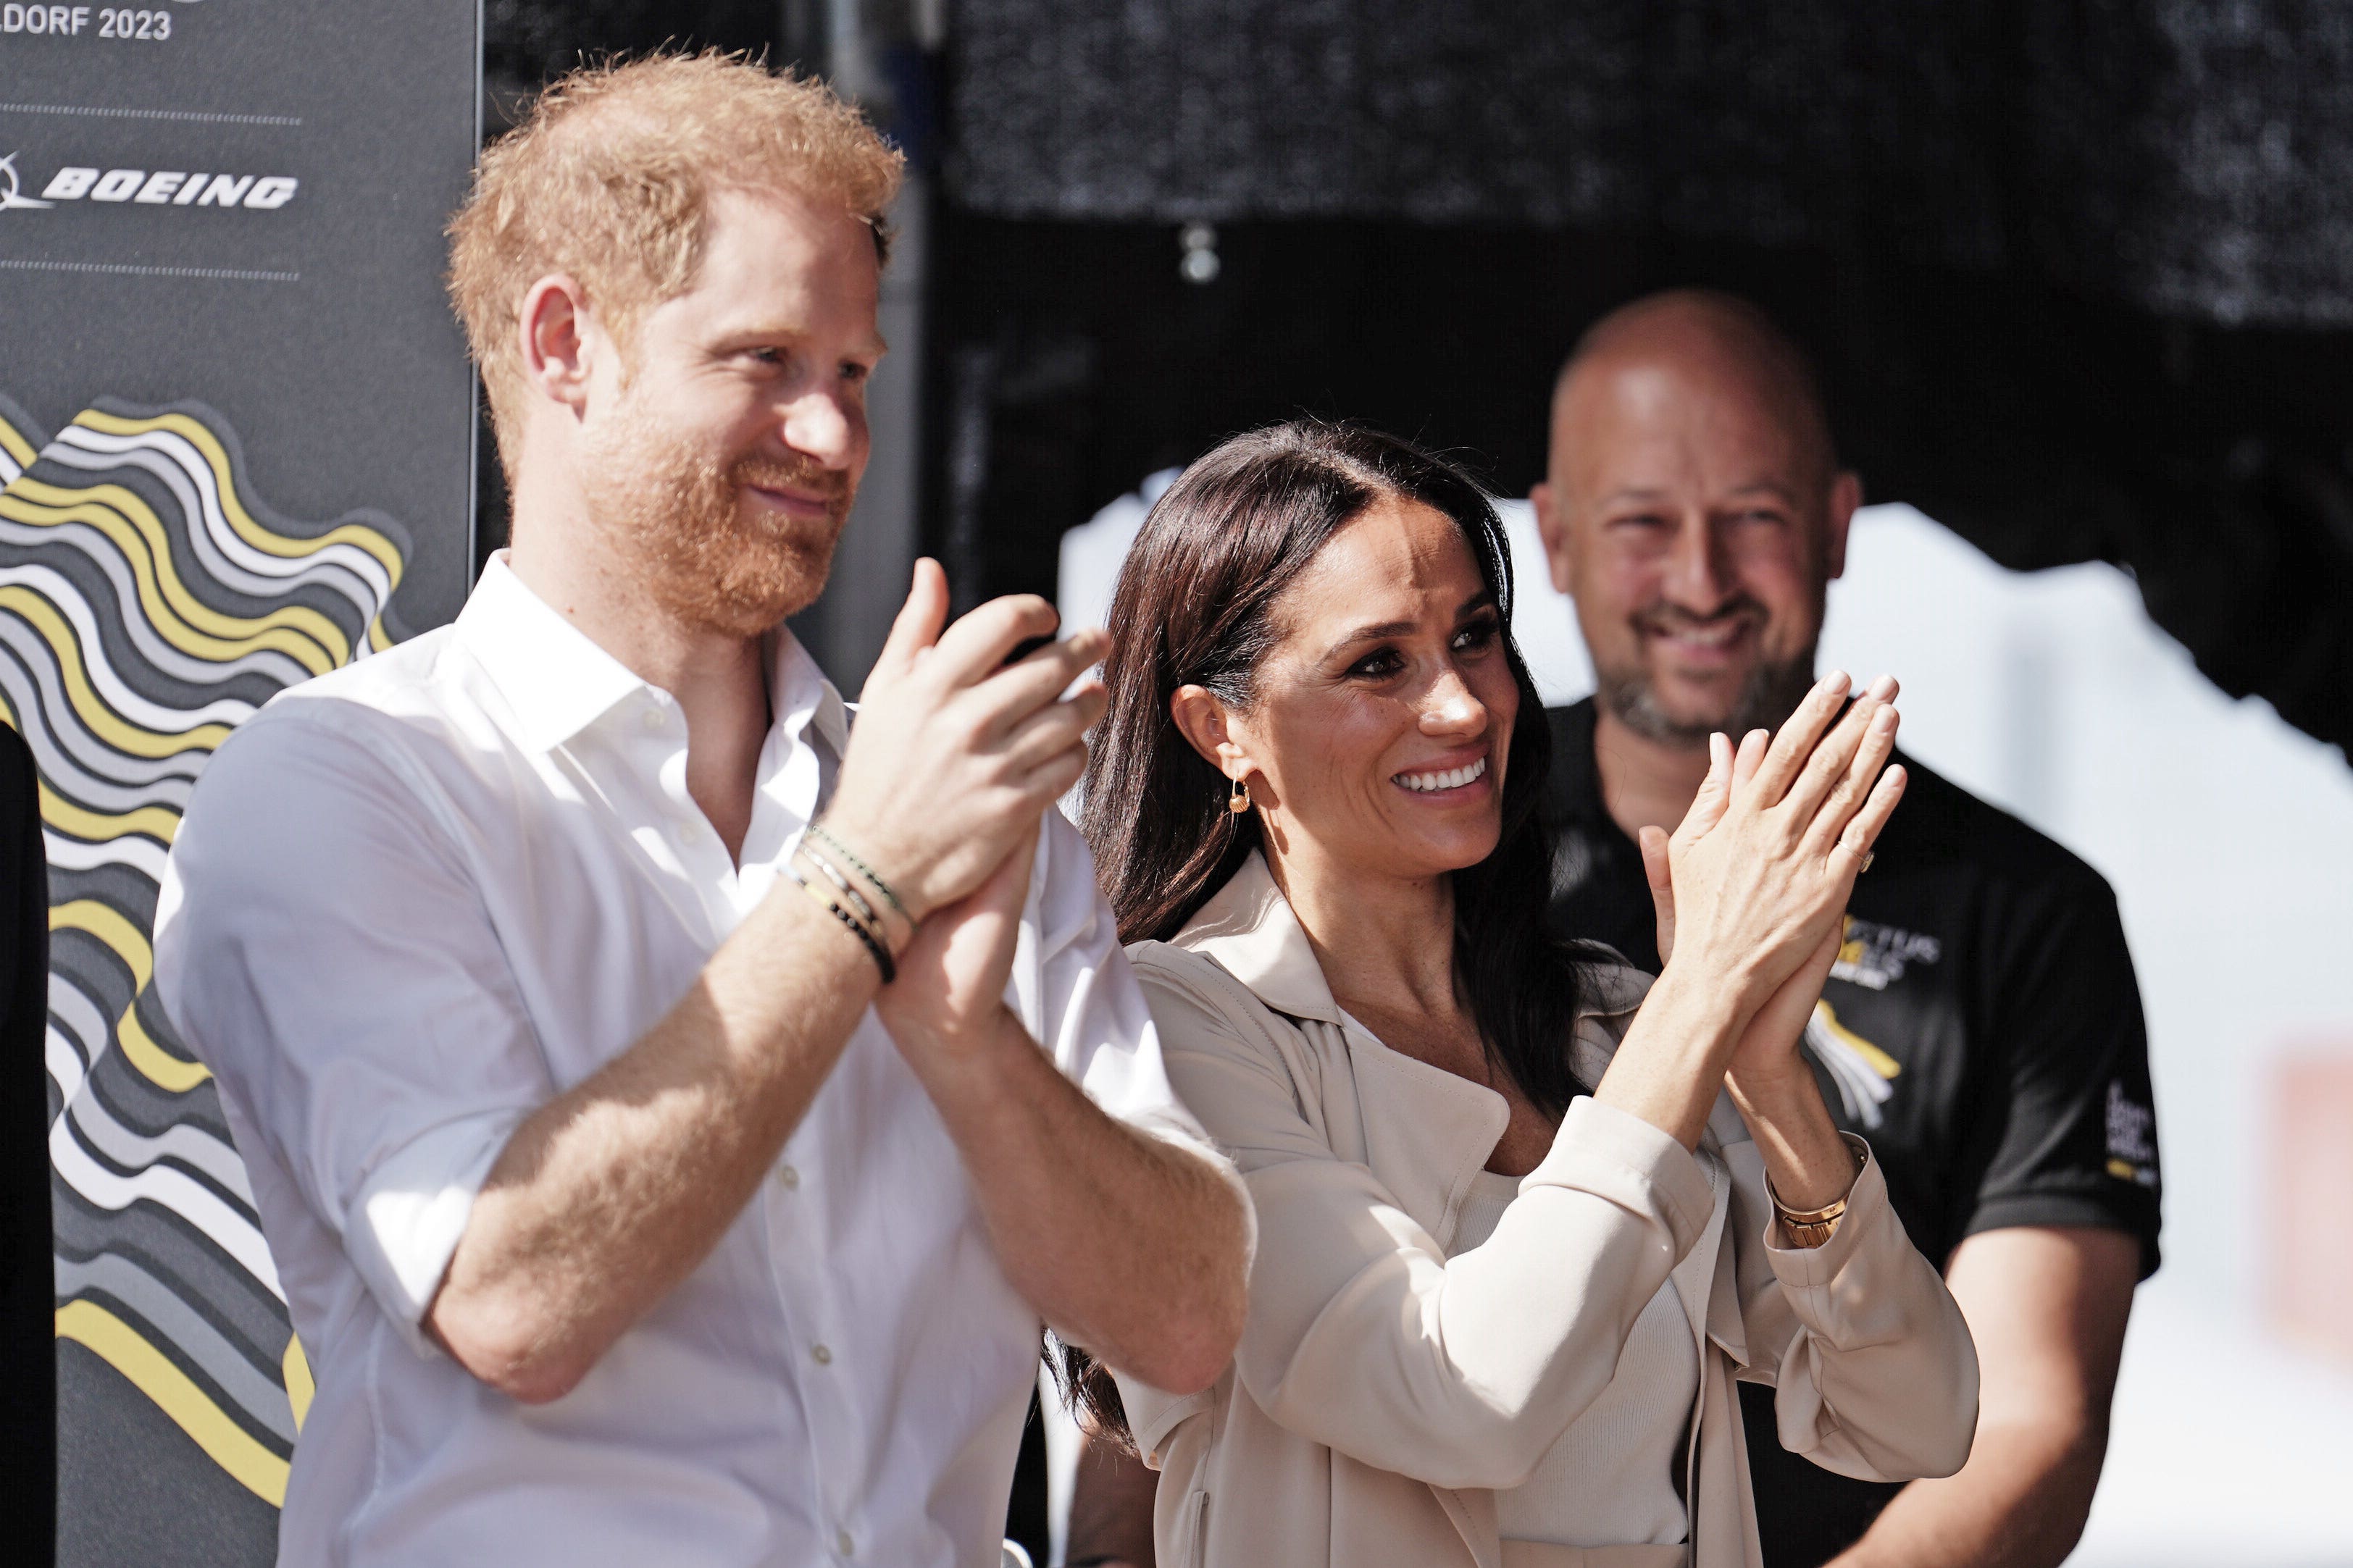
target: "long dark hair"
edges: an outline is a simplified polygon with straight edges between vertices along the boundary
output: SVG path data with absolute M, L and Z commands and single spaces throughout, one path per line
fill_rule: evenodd
M 1513 590 L 1507 539 L 1487 495 L 1461 468 L 1405 440 L 1359 426 L 1299 420 L 1231 437 L 1192 464 L 1152 508 L 1122 568 L 1108 619 L 1113 648 L 1103 670 L 1111 700 L 1092 743 L 1082 821 L 1124 942 L 1172 938 L 1261 845 L 1256 815 L 1228 810 L 1229 781 L 1187 742 L 1171 717 L 1171 699 L 1183 685 L 1199 684 L 1236 709 L 1252 705 L 1258 666 L 1282 636 L 1271 612 L 1281 595 L 1341 528 L 1387 497 L 1421 502 L 1457 525 L 1504 622 L 1502 647 L 1520 700 L 1505 764 L 1500 841 L 1486 859 L 1454 872 L 1454 967 L 1490 1059 L 1547 1114 L 1558 1115 L 1582 1088 L 1570 1067 L 1569 1046 L 1581 990 L 1580 951 L 1547 934 L 1553 838 L 1539 811 L 1551 755 L 1542 703 L 1508 629 Z M 1076 1397 L 1100 1426 L 1124 1432 L 1115 1390 L 1099 1367 L 1073 1352 L 1069 1365 Z

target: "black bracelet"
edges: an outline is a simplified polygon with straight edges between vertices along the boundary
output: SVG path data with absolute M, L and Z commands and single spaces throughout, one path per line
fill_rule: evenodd
M 820 852 L 805 840 L 798 849 L 852 905 L 860 918 L 880 932 L 882 921 L 877 910 L 851 884 L 847 877 Z
M 793 882 L 841 922 L 866 948 L 880 970 L 883 985 L 888 985 L 895 980 L 895 964 L 888 950 L 848 910 L 792 870 L 788 864 L 785 871 Z

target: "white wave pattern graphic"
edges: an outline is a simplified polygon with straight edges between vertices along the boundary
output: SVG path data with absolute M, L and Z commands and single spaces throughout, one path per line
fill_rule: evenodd
M 274 1505 L 282 1499 L 293 1434 L 309 1400 L 309 1369 L 286 1324 L 280 1285 L 206 1071 L 179 1047 L 158 1011 L 140 1000 L 152 973 L 151 921 L 168 847 L 192 786 L 219 742 L 279 689 L 389 645 L 381 616 L 400 579 L 406 547 L 397 526 L 366 514 L 321 528 L 275 518 L 252 500 L 229 429 L 209 410 L 92 407 L 48 441 L 0 397 L 0 713 L 27 742 L 37 763 L 51 894 L 51 979 L 45 1058 L 55 1097 L 49 1151 L 58 1193 L 58 1333 L 102 1357 L 235 1481 Z

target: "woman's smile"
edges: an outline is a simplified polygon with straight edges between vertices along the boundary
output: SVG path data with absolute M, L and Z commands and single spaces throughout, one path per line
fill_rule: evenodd
M 1488 758 L 1483 752 L 1468 762 L 1453 765 L 1395 773 L 1391 782 L 1423 800 L 1449 804 L 1468 800 L 1490 792 Z

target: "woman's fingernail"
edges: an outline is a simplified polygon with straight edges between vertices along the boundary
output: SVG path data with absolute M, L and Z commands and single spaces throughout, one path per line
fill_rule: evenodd
M 1827 673 L 1822 679 L 1820 684 L 1821 688 L 1827 690 L 1836 690 L 1844 689 L 1850 683 L 1850 677 L 1843 671 L 1835 669 Z
M 1893 731 L 1897 726 L 1899 717 L 1898 710 L 1892 707 L 1883 707 L 1873 715 L 1872 723 L 1875 730 L 1883 732 Z
M 1898 689 L 1898 683 L 1892 675 L 1883 674 L 1873 681 L 1869 689 L 1870 693 L 1883 701 L 1892 700 Z

